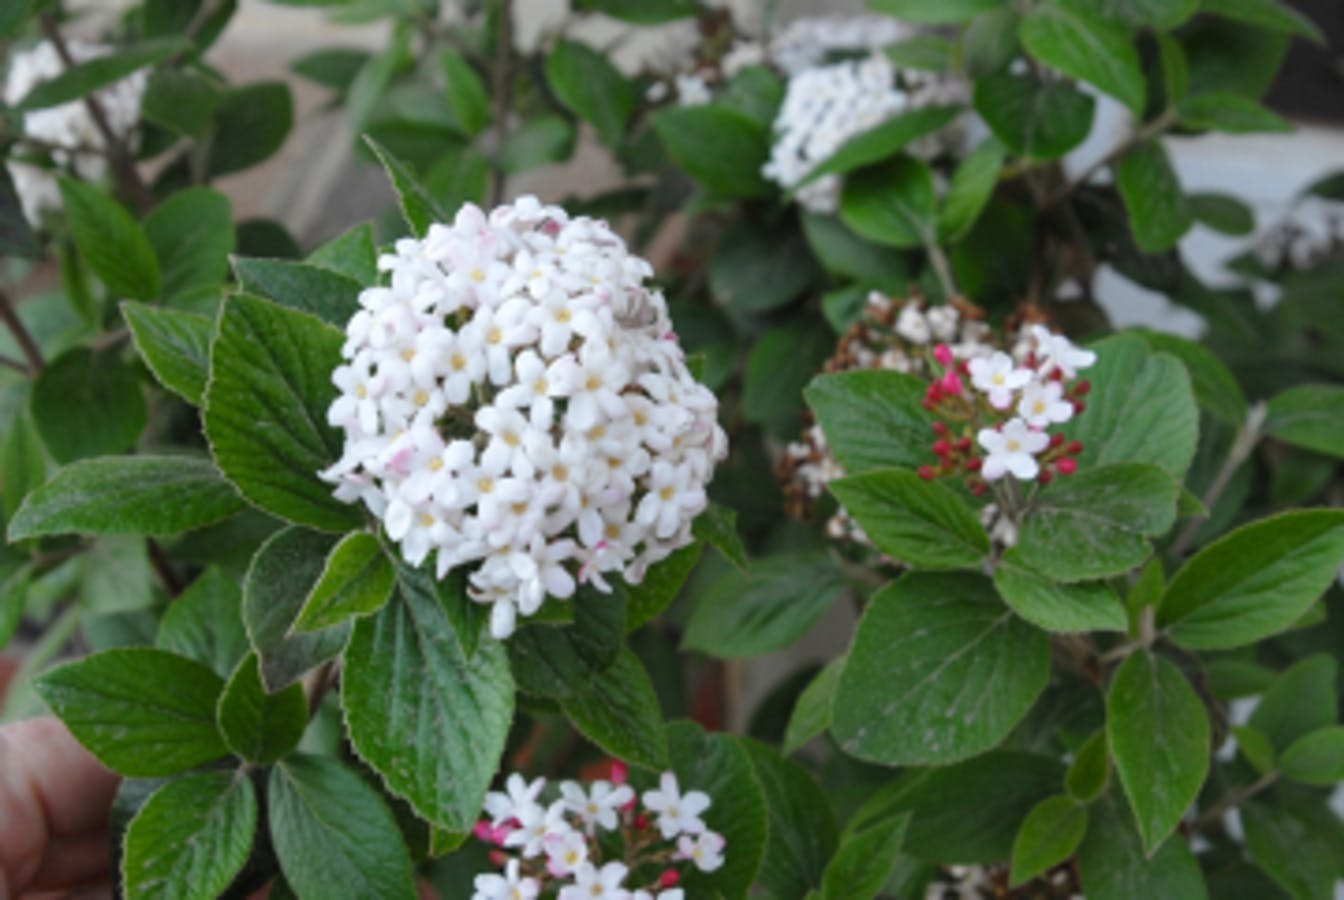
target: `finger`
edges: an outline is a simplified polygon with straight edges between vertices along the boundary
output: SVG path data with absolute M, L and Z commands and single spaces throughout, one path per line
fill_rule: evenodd
M 44 857 L 32 878 L 28 890 L 39 891 L 68 890 L 93 881 L 105 880 L 111 873 L 112 864 L 109 834 L 105 828 L 78 835 L 57 838 L 49 842 Z
M 0 874 L 0 881 L 14 896 L 26 890 L 46 856 L 48 843 L 57 837 L 82 834 L 103 827 L 119 780 L 76 742 L 65 727 L 55 718 L 43 718 L 0 726 Z

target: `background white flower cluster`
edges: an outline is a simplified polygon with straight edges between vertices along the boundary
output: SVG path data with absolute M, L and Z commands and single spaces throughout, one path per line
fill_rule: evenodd
M 472 900 L 533 900 L 544 890 L 558 890 L 558 900 L 686 900 L 677 866 L 689 865 L 708 873 L 723 866 L 726 839 L 708 828 L 702 818 L 712 801 L 703 791 L 690 790 L 683 793 L 675 773 L 664 772 L 657 787 L 638 797 L 629 785 L 598 780 L 586 787 L 574 780 L 559 783 L 559 797 L 547 804 L 540 799 L 547 783 L 543 777 L 530 782 L 516 772 L 507 778 L 504 791 L 488 793 L 484 805 L 485 818 L 475 828 L 476 837 L 501 849 L 491 856 L 504 872 L 476 875 Z M 621 831 L 630 857 L 602 862 L 600 833 Z M 633 889 L 626 885 L 636 868 L 656 872 L 647 886 Z
M 101 181 L 109 175 L 108 145 L 83 100 L 74 101 L 22 114 L 22 131 L 37 151 L 48 154 L 53 165 L 71 171 L 84 180 Z M 133 146 L 148 74 L 142 69 L 95 92 L 112 133 Z M 4 101 L 11 106 L 17 105 L 34 87 L 63 73 L 67 68 L 51 42 L 42 42 L 28 51 L 13 54 L 4 88 Z M 46 211 L 60 209 L 61 201 L 57 180 L 48 170 L 35 164 L 11 161 L 6 162 L 26 218 L 36 226 Z M 108 47 L 73 40 L 65 42 L 74 63 L 86 62 L 111 52 Z
M 648 567 L 690 541 L 691 522 L 707 505 L 705 487 L 728 448 L 717 420 L 717 399 L 689 373 L 661 294 L 645 283 L 653 271 L 603 222 L 569 215 L 526 196 L 487 215 L 475 205 L 465 205 L 451 225 L 433 224 L 423 240 L 403 239 L 379 263 L 390 283 L 362 291 L 333 380 L 342 392 L 328 411 L 330 422 L 346 431 L 344 456 L 323 474 L 346 502 L 363 501 L 414 566 L 435 554 L 439 578 L 458 565 L 478 564 L 468 582 L 474 600 L 492 605 L 491 630 L 499 638 L 513 633 L 517 616 L 534 614 L 546 597 L 567 598 L 585 581 L 606 591 L 608 572 L 638 584 Z

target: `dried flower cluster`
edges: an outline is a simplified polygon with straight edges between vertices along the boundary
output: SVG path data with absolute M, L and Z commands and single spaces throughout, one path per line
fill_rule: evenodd
M 528 196 L 487 214 L 471 204 L 462 208 L 452 225 L 433 224 L 423 240 L 405 239 L 378 262 L 389 283 L 362 291 L 333 380 L 340 390 L 328 419 L 346 432 L 343 458 L 322 474 L 345 502 L 363 501 L 414 566 L 436 553 L 437 575 L 470 563 L 472 599 L 492 606 L 491 633 L 502 638 L 513 632 L 517 616 L 534 614 L 546 597 L 568 598 L 583 581 L 607 591 L 611 572 L 637 584 L 649 566 L 689 542 L 691 522 L 706 506 L 705 487 L 726 450 L 726 437 L 716 421 L 717 401 L 688 371 L 661 294 L 646 284 L 652 270 L 603 222 L 569 216 Z
M 31 150 L 34 163 L 9 161 L 7 165 L 26 218 L 36 226 L 45 212 L 61 208 L 61 200 L 56 178 L 37 160 L 46 160 L 57 169 L 71 171 L 84 180 L 101 181 L 109 175 L 108 146 L 84 100 L 74 101 L 22 114 L 22 134 L 27 140 L 25 150 Z M 15 107 L 34 87 L 63 73 L 68 68 L 51 42 L 44 42 L 27 51 L 13 54 L 4 87 L 4 103 Z M 141 102 L 148 79 L 147 70 L 140 70 L 94 93 L 113 134 L 131 144 L 140 116 Z M 108 54 L 111 48 L 70 40 L 66 45 L 74 63 L 85 62 Z
M 708 873 L 722 867 L 726 842 L 722 835 L 708 829 L 701 817 L 712 803 L 709 797 L 698 789 L 683 792 L 674 773 L 662 773 L 658 787 L 639 796 L 625 781 L 625 766 L 615 765 L 612 781 L 598 780 L 586 786 L 574 781 L 561 781 L 556 799 L 544 802 L 545 778 L 529 782 L 517 773 L 509 775 L 503 792 L 490 792 L 484 804 L 485 817 L 475 828 L 476 837 L 494 847 L 490 859 L 504 871 L 475 876 L 473 900 L 532 900 L 544 892 L 554 892 L 558 900 L 685 900 L 684 891 L 677 886 L 687 865 Z M 619 836 L 620 859 L 608 859 L 613 844 L 607 836 Z M 628 886 L 632 882 L 643 882 L 641 887 Z

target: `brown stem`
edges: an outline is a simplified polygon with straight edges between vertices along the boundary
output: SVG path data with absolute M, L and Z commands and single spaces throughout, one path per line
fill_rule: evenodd
M 1226 795 L 1206 811 L 1200 814 L 1194 823 L 1196 828 L 1202 828 L 1221 820 L 1226 813 L 1272 786 L 1279 777 L 1278 771 L 1271 771 L 1250 785 L 1230 790 Z
M 27 368 L 28 374 L 35 377 L 43 368 L 44 362 L 40 349 L 30 333 L 19 318 L 8 295 L 0 290 L 0 318 L 12 333 L 28 363 Z
M 490 206 L 495 206 L 503 201 L 507 175 L 500 164 L 499 156 L 507 135 L 510 100 L 511 67 L 513 46 L 512 0 L 497 0 L 499 13 L 496 24 L 496 47 L 491 76 L 492 92 L 494 147 L 495 160 L 493 161 L 490 191 Z
M 96 94 L 91 92 L 84 97 L 83 101 L 107 146 L 116 178 L 121 189 L 131 200 L 142 214 L 152 209 L 156 201 L 153 194 L 140 176 L 133 159 L 125 144 L 111 127 L 101 103 Z M 43 31 L 67 69 L 73 68 L 76 64 L 61 34 L 55 18 L 51 13 L 43 13 L 40 17 L 40 23 Z
M 1139 145 L 1163 133 L 1177 121 L 1178 117 L 1175 109 L 1167 109 L 1155 118 L 1134 131 L 1129 137 L 1122 141 L 1085 170 L 1082 174 L 1045 198 L 1040 205 L 1043 210 L 1048 210 L 1068 198 L 1071 194 L 1084 185 L 1099 172 Z
M 17 371 L 26 375 L 29 373 L 29 367 L 23 362 L 6 356 L 0 355 L 0 365 Z
M 176 573 L 172 568 L 165 552 L 155 539 L 147 537 L 146 542 L 148 557 L 152 567 L 163 586 L 171 598 L 175 598 L 181 594 L 184 586 Z
M 1263 401 L 1250 408 L 1246 419 L 1235 438 L 1228 455 L 1209 488 L 1201 499 L 1205 508 L 1210 512 L 1236 472 L 1254 449 L 1259 440 L 1268 410 Z M 1172 559 L 1179 559 L 1197 534 L 1207 516 L 1193 516 L 1168 550 Z
M 315 714 L 325 695 L 335 683 L 337 660 L 329 660 L 318 668 L 307 688 L 307 697 L 308 709 L 310 718 Z

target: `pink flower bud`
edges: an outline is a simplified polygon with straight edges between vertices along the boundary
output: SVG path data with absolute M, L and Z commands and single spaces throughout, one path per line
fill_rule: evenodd
M 925 465 L 919 467 L 917 471 L 918 477 L 926 481 L 930 481 L 937 477 L 937 471 L 931 466 Z
M 946 457 L 951 451 L 952 445 L 945 439 L 939 439 L 932 443 L 932 452 L 939 457 Z
M 942 391 L 948 395 L 953 396 L 958 396 L 962 394 L 963 390 L 963 384 L 959 375 L 955 370 L 950 370 L 942 376 L 938 383 Z
M 936 361 L 941 365 L 945 367 L 953 365 L 954 360 L 951 348 L 946 344 L 939 344 L 934 349 L 933 354 Z
M 1066 476 L 1073 474 L 1077 471 L 1077 460 L 1067 457 L 1057 461 L 1056 468 L 1059 473 Z
M 495 829 L 488 820 L 479 820 L 473 827 L 473 835 L 479 840 L 486 843 L 497 843 L 495 840 Z
M 948 427 L 945 422 L 935 421 L 932 425 L 932 429 L 938 436 L 946 436 L 948 432 Z
M 614 785 L 624 784 L 628 778 L 628 767 L 622 760 L 613 760 L 610 769 L 610 779 Z
M 679 883 L 680 879 L 679 873 L 675 869 L 667 868 L 660 874 L 658 882 L 660 887 L 664 889 L 668 889 L 673 887 Z
M 488 853 L 488 858 L 492 866 L 501 867 L 505 866 L 510 858 L 510 855 L 501 850 L 493 850 Z

